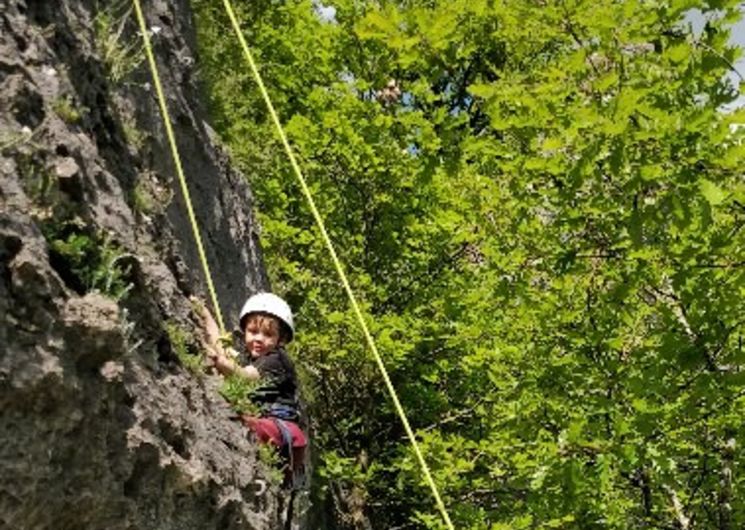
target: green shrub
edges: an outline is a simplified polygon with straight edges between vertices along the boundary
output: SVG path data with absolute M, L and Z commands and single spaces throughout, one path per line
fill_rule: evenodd
M 24 145 L 24 144 L 33 143 L 33 138 L 36 133 L 27 127 L 25 127 L 20 131 L 14 131 L 10 130 L 6 131 L 0 131 L 0 153 L 4 154 L 8 151 L 16 147 Z
M 139 128 L 134 118 L 126 116 L 122 118 L 121 123 L 122 131 L 126 140 L 128 145 L 129 145 L 138 151 L 144 147 L 146 138 L 148 136 L 146 132 Z
M 258 408 L 249 398 L 250 393 L 257 387 L 258 381 L 252 381 L 237 375 L 231 375 L 225 377 L 220 390 L 221 395 L 230 403 L 237 412 L 245 414 L 259 414 Z
M 154 215 L 161 214 L 169 204 L 173 197 L 171 189 L 158 184 L 156 175 L 151 172 L 145 172 L 138 175 L 137 179 L 131 193 L 131 201 L 132 209 L 139 214 L 148 215 Z
M 173 351 L 181 364 L 190 372 L 194 374 L 202 374 L 202 361 L 200 353 L 194 351 L 190 346 L 193 342 L 188 333 L 174 322 L 166 322 L 164 328 L 168 336 Z
M 45 207 L 50 206 L 57 202 L 58 194 L 58 189 L 56 185 L 56 179 L 50 170 L 43 162 L 33 155 L 27 154 L 20 154 L 15 157 L 18 173 L 21 178 L 21 182 L 25 192 L 28 196 L 36 205 Z
M 41 227 L 49 245 L 50 260 L 57 271 L 70 286 L 80 293 L 96 290 L 117 301 L 126 297 L 132 286 L 129 280 L 132 266 L 125 264 L 125 260 L 134 256 L 123 251 L 108 235 L 96 232 L 90 233 L 80 222 L 72 221 L 57 223 L 51 220 Z
M 276 447 L 269 444 L 260 444 L 258 447 L 258 459 L 269 468 L 268 475 L 272 483 L 279 484 L 283 479 L 283 475 L 282 470 L 284 463 Z
M 156 201 L 149 189 L 142 179 L 138 179 L 132 191 L 132 203 L 134 211 L 144 214 L 149 214 L 155 210 Z

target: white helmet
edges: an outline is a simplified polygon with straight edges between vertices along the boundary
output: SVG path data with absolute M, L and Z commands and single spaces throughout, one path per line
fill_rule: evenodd
M 272 293 L 264 292 L 260 292 L 248 298 L 241 309 L 240 316 L 240 327 L 244 328 L 244 318 L 248 315 L 254 313 L 264 313 L 275 317 L 281 321 L 286 327 L 289 335 L 287 342 L 291 341 L 294 335 L 294 325 L 292 311 L 288 304 L 280 297 Z

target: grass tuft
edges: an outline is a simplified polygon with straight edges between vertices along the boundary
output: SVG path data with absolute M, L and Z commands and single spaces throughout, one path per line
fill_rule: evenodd
M 98 13 L 94 19 L 95 41 L 97 50 L 106 66 L 111 81 L 116 84 L 120 83 L 136 69 L 145 60 L 144 48 L 139 39 L 134 38 L 128 41 L 124 37 L 124 30 L 128 19 L 132 13 L 132 8 L 126 9 L 127 3 L 119 1 Z
M 69 96 L 67 97 L 61 97 L 54 100 L 52 104 L 52 108 L 57 115 L 65 122 L 70 125 L 79 124 L 82 120 L 82 112 L 74 106 Z

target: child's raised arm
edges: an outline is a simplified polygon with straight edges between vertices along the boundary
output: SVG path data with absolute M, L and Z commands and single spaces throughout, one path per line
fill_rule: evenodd
M 212 315 L 205 305 L 195 297 L 190 297 L 195 310 L 201 318 L 203 322 L 206 341 L 206 355 L 218 372 L 224 375 L 228 375 L 235 374 L 251 380 L 255 380 L 260 378 L 260 374 L 256 368 L 252 366 L 241 367 L 234 359 L 237 354 L 230 348 L 224 346 L 218 327 Z

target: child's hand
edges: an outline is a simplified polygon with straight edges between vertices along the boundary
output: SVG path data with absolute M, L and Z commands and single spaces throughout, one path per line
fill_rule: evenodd
M 220 332 L 214 318 L 204 303 L 195 296 L 191 296 L 190 299 L 195 312 L 199 315 L 203 322 L 205 328 L 206 338 L 210 345 L 214 345 L 220 340 Z
M 212 367 L 216 367 L 218 362 L 219 356 L 220 355 L 211 348 L 207 348 L 205 354 L 209 362 Z
M 192 296 L 190 300 L 194 311 L 203 322 L 204 353 L 210 366 L 220 372 L 224 364 L 222 357 L 224 354 L 222 345 L 220 339 L 219 329 L 213 317 L 203 302 L 196 297 Z

